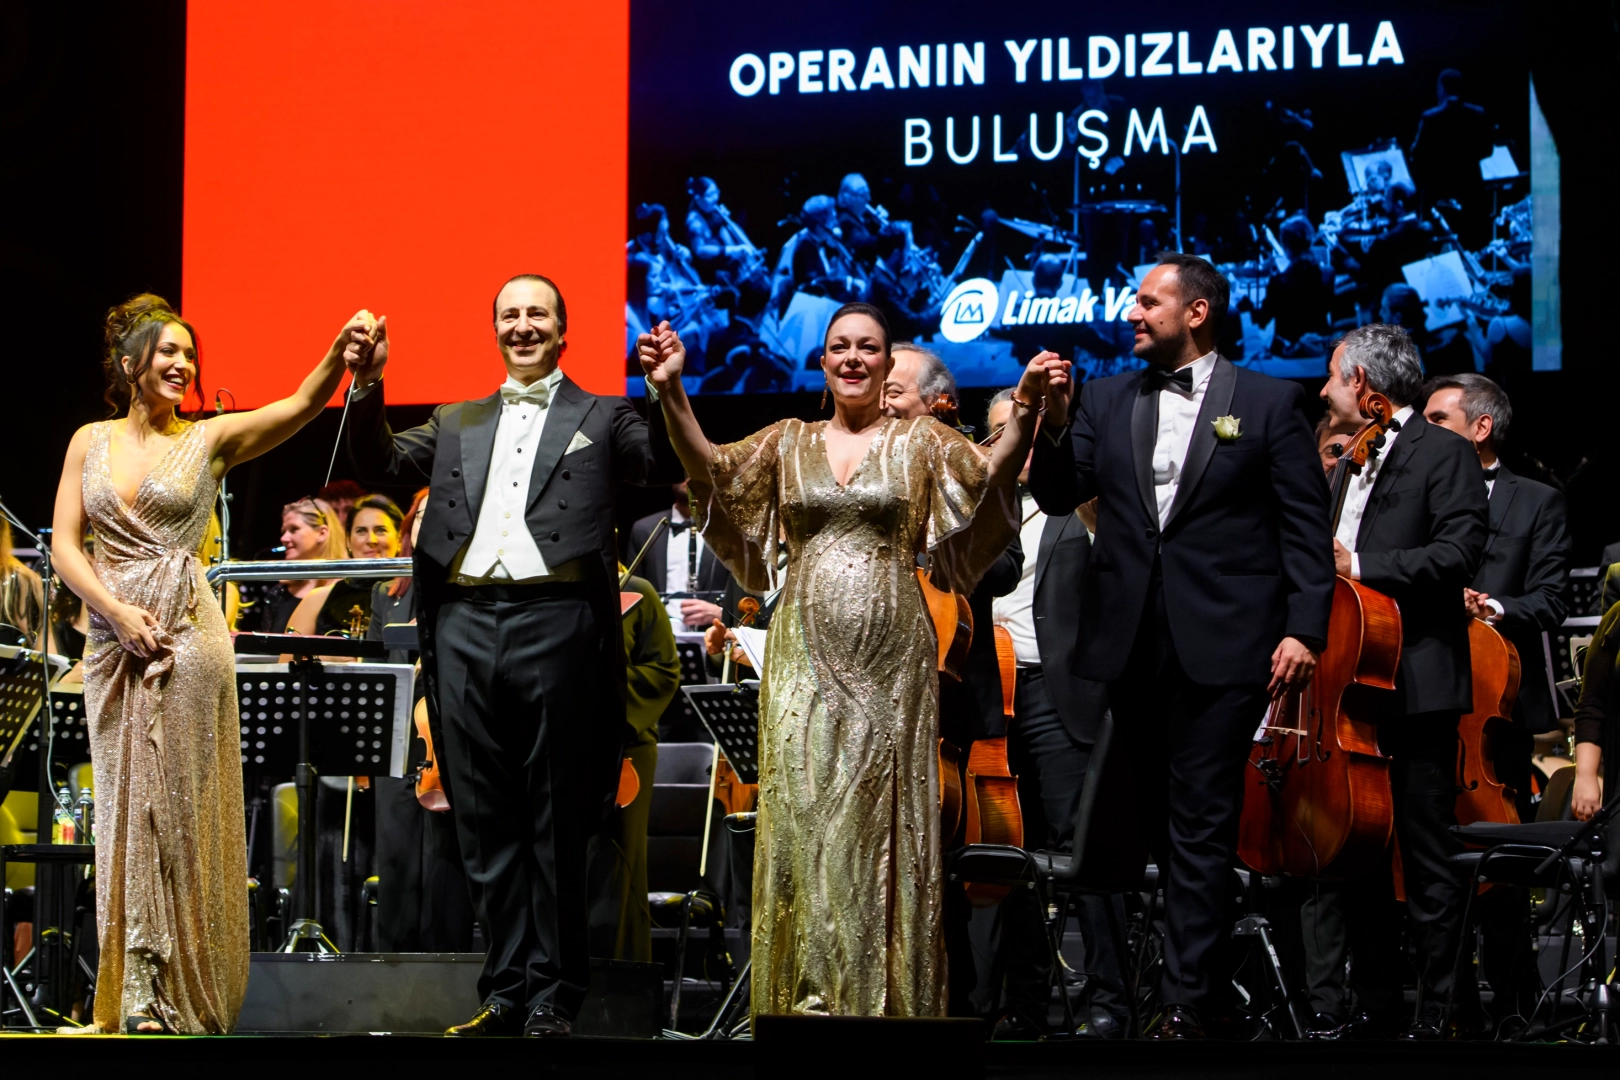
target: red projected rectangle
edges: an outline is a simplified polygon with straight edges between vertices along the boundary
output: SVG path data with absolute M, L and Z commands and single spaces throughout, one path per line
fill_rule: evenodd
M 490 304 L 500 283 L 516 273 L 546 273 L 564 289 L 570 316 L 564 370 L 593 392 L 623 393 L 628 17 L 626 0 L 580 4 L 509 0 L 456 0 L 455 4 L 392 0 L 287 0 L 270 6 L 213 0 L 188 5 L 183 309 L 200 330 L 207 388 L 228 387 L 245 408 L 291 393 L 350 315 L 363 306 L 390 318 L 389 401 L 432 404 L 486 395 L 505 377 L 491 329 Z

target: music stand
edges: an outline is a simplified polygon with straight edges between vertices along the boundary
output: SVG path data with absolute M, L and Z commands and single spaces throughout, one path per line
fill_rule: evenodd
M 10 646 L 0 646 L 0 777 L 10 777 L 18 771 L 18 767 L 30 761 L 29 754 L 37 754 L 42 741 L 43 725 L 39 720 L 42 710 L 47 664 L 53 681 L 60 678 L 69 665 L 65 657 L 46 655 L 46 665 L 41 664 L 39 651 Z M 83 711 L 80 707 L 78 737 L 84 740 Z M 83 756 L 76 760 L 88 760 L 88 741 L 83 746 Z M 43 769 L 44 756 L 38 756 L 36 771 Z M 39 790 L 48 794 L 52 789 L 47 781 Z
M 700 686 L 685 686 L 681 688 L 703 724 L 725 755 L 741 782 L 753 785 L 759 783 L 758 731 L 759 685 L 757 681 L 747 681 L 739 684 L 715 684 Z
M 295 778 L 298 809 L 297 855 L 292 923 L 281 951 L 296 952 L 304 945 L 324 954 L 338 951 L 317 921 L 315 889 L 315 786 L 322 770 L 335 775 L 403 775 L 410 719 L 412 669 L 405 665 L 371 664 L 325 664 L 318 656 L 348 655 L 370 658 L 387 654 L 382 642 L 336 638 L 241 634 L 235 639 L 238 652 L 259 653 L 268 646 L 286 650 L 294 659 L 288 664 L 238 663 L 237 676 L 243 771 L 284 775 L 290 768 Z

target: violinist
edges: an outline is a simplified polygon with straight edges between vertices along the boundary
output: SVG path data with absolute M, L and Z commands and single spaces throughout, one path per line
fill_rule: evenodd
M 1079 636 L 1079 608 L 1075 601 L 1089 562 L 1097 507 L 1084 503 L 1074 514 L 1048 518 L 1025 488 L 1022 494 L 1020 543 L 1026 553 L 1015 589 L 993 601 L 993 625 L 1007 629 L 1013 643 L 1016 671 L 1015 716 L 1008 749 L 1019 782 L 1027 849 L 1067 853 L 1073 851 L 1073 822 L 1089 764 L 1098 724 L 1107 709 L 1105 685 L 1075 675 L 1072 665 Z M 1005 1013 L 994 1028 L 993 1038 L 1029 1039 L 1046 1033 L 1050 989 L 1050 956 L 1027 890 L 1013 890 L 1002 905 L 1000 948 L 1006 989 Z M 1080 926 L 1085 946 L 1088 1003 L 1078 1029 L 1082 1037 L 1112 1039 L 1124 1036 L 1128 1014 L 1121 964 L 1109 926 L 1109 907 L 1122 926 L 1125 915 L 1122 897 L 1087 895 L 1079 898 Z M 1006 424 L 1011 414 L 1011 390 L 1002 390 L 991 399 L 985 424 L 992 435 Z M 1027 486 L 1028 464 L 1018 479 Z
M 658 756 L 658 722 L 679 689 L 680 665 L 674 636 L 651 581 L 631 575 L 622 586 L 624 600 L 632 605 L 623 614 L 622 636 L 626 659 L 627 719 L 633 734 L 624 753 L 638 777 L 635 798 L 616 806 L 601 830 L 591 839 L 588 856 L 591 956 L 648 963 L 652 958 L 647 855 L 647 834 Z
M 1346 495 L 1332 547 L 1336 571 L 1396 600 L 1402 620 L 1402 646 L 1394 691 L 1381 697 L 1378 748 L 1391 759 L 1389 771 L 1410 925 L 1419 964 L 1420 990 L 1416 1014 L 1402 1025 L 1398 926 L 1394 918 L 1392 882 L 1385 873 L 1337 888 L 1323 884 L 1303 905 L 1301 916 L 1316 1037 L 1346 1035 L 1347 989 L 1343 975 L 1346 943 L 1353 949 L 1360 1014 L 1352 1024 L 1353 1033 L 1433 1039 L 1445 1033 L 1463 890 L 1448 860 L 1459 847 L 1447 830 L 1455 821 L 1458 719 L 1471 708 L 1472 693 L 1468 617 L 1460 598 L 1477 573 L 1487 538 L 1487 496 L 1474 447 L 1452 432 L 1427 423 L 1414 407 L 1422 388 L 1422 368 L 1410 336 L 1400 327 L 1373 323 L 1350 331 L 1331 355 L 1322 396 L 1335 423 L 1349 425 L 1360 419 L 1359 398 L 1368 389 L 1385 395 L 1397 411 L 1382 446 L 1359 474 L 1336 476 Z
M 1059 518 L 1098 498 L 1097 541 L 1079 589 L 1079 642 L 1072 671 L 1106 684 L 1124 755 L 1132 762 L 1143 828 L 1157 859 L 1165 894 L 1165 956 L 1160 989 L 1165 1010 L 1150 1037 L 1196 1040 L 1232 1006 L 1225 957 L 1231 933 L 1228 883 L 1239 835 L 1247 755 L 1268 698 L 1309 682 L 1327 635 L 1333 589 L 1327 489 L 1298 387 L 1235 366 L 1214 348 L 1231 296 L 1226 278 L 1198 256 L 1165 252 L 1143 280 L 1128 316 L 1145 369 L 1087 382 L 1073 410 L 1067 385 L 1050 392 L 1030 474 L 1030 487 L 1042 511 Z
M 626 400 L 593 396 L 567 377 L 559 365 L 566 349 L 567 311 L 560 289 L 546 276 L 526 274 L 509 279 L 496 294 L 491 323 L 507 378 L 497 391 L 477 400 L 442 405 L 424 425 L 395 434 L 383 409 L 382 379 L 391 343 L 381 323 L 372 351 L 358 367 L 347 443 L 358 467 L 377 482 L 400 486 L 432 482 L 414 562 L 423 668 L 431 723 L 474 904 L 488 949 L 478 988 L 483 1002 L 470 1020 L 447 1031 L 453 1036 L 568 1036 L 589 981 L 586 848 L 616 793 L 625 741 L 624 662 L 612 522 L 618 483 L 663 484 L 680 479 L 679 464 L 669 454 L 659 414 L 644 422 Z

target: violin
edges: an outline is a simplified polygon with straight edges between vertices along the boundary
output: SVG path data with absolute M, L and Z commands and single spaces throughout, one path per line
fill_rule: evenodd
M 450 806 L 441 778 L 438 758 L 430 729 L 426 698 L 417 701 L 413 713 L 416 734 L 423 741 L 427 748 L 425 760 L 418 764 L 415 791 L 418 803 L 428 811 L 441 812 L 449 810 Z
M 1484 822 L 1519 824 L 1515 790 L 1498 779 L 1494 765 L 1493 744 L 1496 736 L 1510 721 L 1521 678 L 1520 660 L 1515 646 L 1485 621 L 1472 619 L 1469 626 L 1474 708 L 1460 720 L 1457 774 L 1458 795 L 1455 810 L 1460 825 Z
M 1343 881 L 1361 875 L 1386 859 L 1394 823 L 1388 759 L 1378 749 L 1376 731 L 1377 692 L 1393 690 L 1402 644 L 1401 614 L 1394 600 L 1346 577 L 1336 577 L 1327 643 L 1311 681 L 1301 689 L 1276 698 L 1251 753 L 1240 827 L 1239 856 L 1254 872 Z M 1381 446 L 1395 411 L 1386 397 L 1370 391 L 1360 398 L 1360 410 L 1369 420 L 1344 449 L 1334 479 L 1333 525 L 1336 532 L 1351 477 L 1360 472 Z
M 967 818 L 965 840 L 967 844 L 988 844 L 1023 847 L 1024 831 L 1016 777 L 1010 771 L 1006 734 L 998 737 L 976 739 L 970 748 L 965 787 Z M 1005 626 L 994 626 L 994 632 L 1002 694 L 1003 713 L 1010 727 L 1014 712 L 1016 665 L 1012 636 Z M 1010 887 L 970 882 L 964 886 L 970 903 L 976 907 L 994 906 L 1007 896 Z

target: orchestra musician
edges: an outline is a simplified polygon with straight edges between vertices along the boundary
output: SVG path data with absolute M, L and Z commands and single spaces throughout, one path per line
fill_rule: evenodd
M 640 552 L 660 520 L 667 518 L 670 523 L 663 537 L 648 550 L 643 563 L 645 577 L 658 588 L 674 632 L 701 631 L 728 614 L 718 602 L 689 595 L 696 592 L 725 592 L 732 577 L 707 544 L 693 522 L 687 481 L 683 480 L 671 486 L 675 497 L 669 510 L 646 515 L 633 523 L 629 533 L 632 553 Z M 670 594 L 689 594 L 669 600 Z
M 657 591 L 649 580 L 633 575 L 623 585 L 623 596 L 630 606 L 623 614 L 622 637 L 626 660 L 627 721 L 633 733 L 624 753 L 638 777 L 635 797 L 627 803 L 615 807 L 604 826 L 590 841 L 587 862 L 589 879 L 591 956 L 648 963 L 652 960 L 651 930 L 652 924 L 648 890 L 647 835 L 658 757 L 658 723 L 679 689 L 680 665 L 670 620 L 664 617 Z
M 993 601 L 993 625 L 1006 628 L 1012 639 L 1016 664 L 1015 715 L 1008 748 L 1019 783 L 1027 849 L 1068 853 L 1074 848 L 1073 824 L 1099 723 L 1107 708 L 1105 685 L 1078 676 L 1073 670 L 1081 614 L 1076 600 L 1089 562 L 1096 523 L 1096 506 L 1084 503 L 1072 514 L 1050 517 L 1042 513 L 1027 488 L 1021 494 L 1021 544 L 1026 554 L 1014 589 Z M 1006 992 L 1005 1013 L 994 1029 L 993 1039 L 1033 1038 L 1046 1033 L 1050 990 L 1050 956 L 1027 890 L 1013 890 L 1002 904 L 1001 946 Z M 1088 1004 L 1077 1033 L 1092 1038 L 1122 1038 L 1129 1013 L 1121 963 L 1109 925 L 1109 907 L 1122 926 L 1125 915 L 1122 897 L 1086 895 L 1079 898 L 1080 926 L 1085 945 Z M 986 429 L 993 435 L 1011 418 L 1011 390 L 1002 390 L 990 400 Z M 1019 482 L 1028 485 L 1029 469 L 1027 462 Z
M 1007 735 L 995 640 L 992 630 L 992 601 L 1010 592 L 1017 584 L 1025 556 L 1016 536 L 967 596 L 975 630 L 960 670 L 961 680 L 939 679 L 940 736 L 957 749 L 964 769 L 974 740 Z M 938 354 L 912 342 L 896 342 L 891 348 L 893 364 L 883 386 L 883 414 L 901 420 L 927 417 L 942 398 L 954 400 L 957 390 L 955 379 Z M 948 887 L 945 895 L 944 926 L 950 980 L 949 999 L 951 1015 L 973 1015 L 979 1009 L 971 1000 L 980 984 L 988 982 L 991 966 L 975 955 L 974 936 L 980 937 L 978 953 L 989 953 L 984 931 L 992 925 L 991 919 L 974 920 L 961 887 Z M 947 846 L 956 839 L 945 836 Z
M 1416 410 L 1423 375 L 1416 349 L 1404 328 L 1373 323 L 1350 331 L 1333 352 L 1321 394 L 1335 423 L 1347 426 L 1360 420 L 1359 398 L 1368 389 L 1385 395 L 1397 409 L 1381 450 L 1359 474 L 1336 477 L 1346 489 L 1333 550 L 1336 571 L 1396 600 L 1402 620 L 1402 648 L 1393 692 L 1379 696 L 1378 748 L 1391 759 L 1389 772 L 1406 903 L 1420 976 L 1419 1002 L 1404 1034 L 1418 1040 L 1444 1035 L 1463 896 L 1449 859 L 1459 846 L 1448 830 L 1455 822 L 1458 721 L 1471 707 L 1472 695 L 1468 615 L 1460 599 L 1480 566 L 1488 535 L 1488 507 L 1477 453 L 1467 440 L 1427 422 Z M 1315 1038 L 1335 1038 L 1346 1034 L 1387 1035 L 1401 1031 L 1400 939 L 1390 875 L 1381 872 L 1340 887 L 1322 883 L 1302 905 L 1301 918 Z M 1346 1027 L 1345 948 L 1352 950 L 1359 1015 Z
M 1558 714 L 1546 661 L 1545 635 L 1558 629 L 1567 613 L 1566 587 L 1570 549 L 1564 498 L 1557 489 L 1512 473 L 1497 456 L 1512 419 L 1511 401 L 1496 383 L 1482 375 L 1469 373 L 1430 380 L 1425 388 L 1427 421 L 1460 434 L 1474 445 L 1483 467 L 1489 505 L 1489 531 L 1481 564 L 1463 599 L 1468 615 L 1490 623 L 1517 648 L 1520 664 L 1518 691 L 1509 724 L 1492 732 L 1491 744 L 1496 777 L 1514 790 L 1520 822 L 1535 820 L 1530 781 L 1536 735 L 1558 729 Z M 1493 991 L 1492 1012 L 1498 1017 L 1532 1014 L 1539 989 L 1534 964 L 1527 897 L 1522 889 L 1499 886 L 1476 899 L 1475 908 L 1485 935 L 1480 962 Z
M 1159 864 L 1167 918 L 1161 993 L 1165 1010 L 1151 1038 L 1203 1039 L 1203 1018 L 1217 1019 L 1231 989 L 1220 960 L 1231 929 L 1225 915 L 1241 810 L 1245 762 L 1268 697 L 1309 681 L 1326 638 L 1333 588 L 1327 490 L 1298 387 L 1235 367 L 1214 346 L 1230 298 L 1227 279 L 1200 257 L 1166 252 L 1143 280 L 1127 317 L 1134 331 L 1134 351 L 1149 368 L 1087 383 L 1073 412 L 1067 387 L 1049 393 L 1029 485 L 1042 511 L 1061 518 L 1092 498 L 1099 498 L 1097 541 L 1080 587 L 1079 644 L 1073 672 L 1104 683 L 1135 777 L 1143 825 Z
M 426 424 L 395 434 L 386 422 L 381 381 L 390 348 L 385 325 L 356 376 L 348 443 L 358 467 L 380 483 L 432 486 L 414 558 L 423 664 L 431 724 L 470 886 L 488 951 L 478 987 L 483 1002 L 472 1018 L 446 1034 L 567 1036 L 589 981 L 586 848 L 617 790 L 622 748 L 628 738 L 613 515 L 617 483 L 662 484 L 680 479 L 664 440 L 661 418 L 643 421 L 627 401 L 590 395 L 558 367 L 566 347 L 567 311 L 560 289 L 544 276 L 524 274 L 503 284 L 493 304 L 493 330 L 508 376 L 499 391 L 479 400 L 440 405 Z
M 795 291 L 822 296 L 841 302 L 856 302 L 866 299 L 870 291 L 870 282 L 866 272 L 838 236 L 836 202 L 826 195 L 814 195 L 805 201 L 801 215 L 803 226 L 784 246 L 772 295 L 773 303 L 781 310 L 785 310 Z

